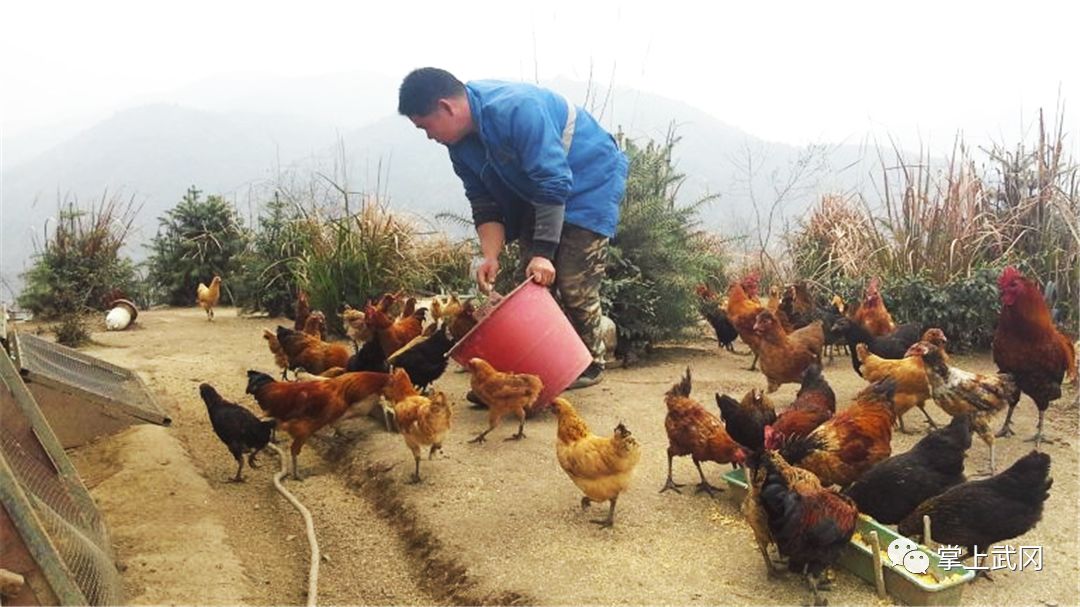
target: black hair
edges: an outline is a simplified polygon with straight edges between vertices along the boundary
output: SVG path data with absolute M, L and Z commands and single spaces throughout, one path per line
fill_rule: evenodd
M 464 84 L 448 71 L 431 67 L 417 68 L 407 75 L 400 86 L 398 111 L 403 116 L 426 116 L 435 110 L 439 100 L 464 94 Z

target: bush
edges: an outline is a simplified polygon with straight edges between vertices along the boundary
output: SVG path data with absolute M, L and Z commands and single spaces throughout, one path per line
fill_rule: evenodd
M 208 284 L 216 273 L 223 279 L 222 303 L 235 303 L 228 283 L 239 268 L 240 256 L 245 249 L 250 237 L 234 207 L 219 196 L 211 195 L 205 200 L 200 199 L 201 191 L 191 187 L 178 205 L 159 219 L 159 231 L 150 244 L 149 272 L 148 277 L 153 286 L 160 290 L 165 301 L 170 305 L 183 306 L 191 305 L 195 299 L 197 286 L 200 282 Z
M 979 173 L 961 141 L 947 167 L 935 174 L 925 160 L 910 164 L 899 158 L 896 166 L 885 169 L 882 207 L 876 209 L 858 198 L 827 196 L 810 213 L 806 221 L 787 240 L 797 276 L 826 285 L 849 300 L 859 298 L 871 276 L 882 278 L 884 300 L 897 321 L 917 321 L 940 326 L 959 349 L 988 347 L 1000 305 L 995 281 L 1003 266 L 1013 264 L 1042 285 L 1053 280 L 1058 296 L 1052 303 L 1059 318 L 1076 333 L 1080 276 L 1080 193 L 1080 168 L 1064 155 L 1060 125 L 1057 138 L 1048 137 L 1040 116 L 1039 142 L 1032 151 L 1020 143 L 1012 153 L 998 147 L 989 152 L 995 170 Z
M 606 275 L 601 291 L 604 308 L 619 330 L 619 358 L 634 357 L 648 350 L 655 342 L 673 337 L 698 320 L 697 301 L 692 287 L 708 278 L 723 275 L 723 263 L 713 239 L 698 229 L 697 212 L 710 198 L 705 198 L 687 206 L 676 206 L 675 196 L 684 178 L 671 164 L 671 153 L 677 139 L 670 135 L 664 145 L 648 142 L 643 148 L 627 141 L 630 170 L 617 235 L 610 243 Z
M 259 218 L 259 224 L 252 241 L 252 246 L 238 258 L 239 268 L 234 280 L 236 302 L 243 313 L 255 313 L 264 312 L 272 317 L 284 315 L 292 316 L 297 295 L 300 288 L 299 264 L 310 241 L 310 231 L 298 211 L 290 211 L 290 207 L 276 192 L 273 199 L 267 206 L 265 212 Z
M 115 199 L 103 200 L 99 207 L 92 206 L 88 211 L 79 209 L 74 201 L 61 208 L 52 234 L 48 235 L 43 250 L 35 254 L 33 265 L 23 276 L 26 282 L 24 289 L 18 298 L 18 304 L 45 319 L 81 314 L 90 309 L 104 310 L 117 293 L 129 293 L 134 290 L 136 282 L 134 265 L 129 259 L 121 257 L 120 253 L 137 211 L 130 202 L 123 206 Z
M 309 236 L 308 244 L 297 265 L 298 280 L 308 291 L 312 308 L 324 311 L 333 330 L 340 333 L 342 329 L 340 319 L 335 313 L 347 303 L 355 307 L 380 297 L 383 293 L 401 290 L 413 293 L 430 278 L 430 274 L 417 257 L 416 230 L 414 226 L 388 212 L 378 200 L 373 198 L 365 201 L 359 212 L 349 214 L 346 200 L 344 216 L 335 216 L 333 209 L 313 209 L 304 221 L 304 229 Z
M 901 276 L 882 284 L 882 299 L 896 323 L 916 322 L 927 328 L 937 327 L 943 330 L 948 338 L 950 351 L 969 351 L 988 348 L 992 341 L 995 324 L 1000 308 L 997 287 L 997 279 L 1001 271 L 1000 267 L 987 267 L 976 270 L 969 276 L 956 277 L 942 284 L 927 276 Z M 848 302 L 861 299 L 866 282 L 839 277 L 826 283 L 827 292 L 839 294 Z
M 59 323 L 50 328 L 56 337 L 58 343 L 69 347 L 76 348 L 90 341 L 90 333 L 87 321 L 81 314 L 75 313 L 65 313 L 60 319 Z

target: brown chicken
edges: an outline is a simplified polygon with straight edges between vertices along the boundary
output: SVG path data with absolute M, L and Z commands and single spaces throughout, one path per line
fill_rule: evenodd
M 750 275 L 741 282 L 732 284 L 728 291 L 728 300 L 726 310 L 727 318 L 736 329 L 740 337 L 754 353 L 755 357 L 749 370 L 755 370 L 757 359 L 758 346 L 760 339 L 753 329 L 758 314 L 763 308 L 756 297 L 757 285 L 757 275 Z
M 923 358 L 931 395 L 941 408 L 953 417 L 964 415 L 971 416 L 971 428 L 988 445 L 990 461 L 989 473 L 994 474 L 996 467 L 994 445 L 994 435 L 991 430 L 989 421 L 992 416 L 1008 407 L 1014 406 L 1020 397 L 1020 391 L 1013 377 L 1008 374 L 989 375 L 972 373 L 946 364 L 941 349 L 926 342 L 920 342 L 909 349 L 910 355 Z
M 813 363 L 805 371 L 795 400 L 790 407 L 781 413 L 772 425 L 772 433 L 782 440 L 806 436 L 835 415 L 836 405 L 835 393 L 822 374 L 821 366 Z
M 372 339 L 374 334 L 371 328 L 367 325 L 363 311 L 352 308 L 346 304 L 341 314 L 347 336 L 353 340 L 355 346 L 359 348 L 365 343 Z
M 691 373 L 688 367 L 685 376 L 666 393 L 665 400 L 667 407 L 665 426 L 669 442 L 667 450 L 668 460 L 668 474 L 666 482 L 660 492 L 671 489 L 678 493 L 682 485 L 674 482 L 672 476 L 672 461 L 675 456 L 690 455 L 701 479 L 696 492 L 704 491 L 713 496 L 713 489 L 720 489 L 708 483 L 701 468 L 701 461 L 712 461 L 720 464 L 740 462 L 742 457 L 738 446 L 727 433 L 722 422 L 691 397 Z
M 310 336 L 320 338 L 318 339 L 326 341 L 326 316 L 320 311 L 309 312 L 309 314 L 303 326 L 302 332 Z
M 294 330 L 301 331 L 305 329 L 306 323 L 311 311 L 309 300 L 307 293 L 300 289 L 297 295 L 294 318 Z
M 287 382 L 275 381 L 270 375 L 249 369 L 247 392 L 253 395 L 262 410 L 278 421 L 278 427 L 289 433 L 293 440 L 291 450 L 293 479 L 300 479 L 297 463 L 297 457 L 307 439 L 316 431 L 340 418 L 349 407 L 379 398 L 388 380 L 388 374 L 367 372 L 349 373 L 325 381 Z
M 213 308 L 218 304 L 220 297 L 220 292 L 221 280 L 220 276 L 215 275 L 212 280 L 209 286 L 205 285 L 200 282 L 197 287 L 197 303 L 206 313 L 208 320 L 212 321 L 214 318 Z
M 789 439 L 782 443 L 770 428 L 766 429 L 766 448 L 779 450 L 788 462 L 813 472 L 824 485 L 848 485 L 873 465 L 891 455 L 891 429 L 894 422 L 892 399 L 896 384 L 891 378 L 868 386 L 857 395 L 854 402 L 806 436 Z
M 560 465 L 579 489 L 584 493 L 581 503 L 582 509 L 588 508 L 591 503 L 608 501 L 610 505 L 607 518 L 591 521 L 605 528 L 613 527 L 617 499 L 629 487 L 634 470 L 641 457 L 640 447 L 623 424 L 617 424 L 611 437 L 602 437 L 591 433 L 587 425 L 568 401 L 562 398 L 555 398 L 551 405 L 557 415 L 558 423 L 556 446 L 556 454 Z
M 288 368 L 293 369 L 300 367 L 311 373 L 319 374 L 333 367 L 346 367 L 350 354 L 349 348 L 340 344 L 325 342 L 318 338 L 278 325 L 276 336 L 282 350 L 286 356 Z
M 421 334 L 424 315 L 426 314 L 426 309 L 416 310 L 414 314 L 393 319 L 378 307 L 368 305 L 364 312 L 365 321 L 379 341 L 384 353 L 389 356 L 406 345 L 412 340 Z
M 802 374 L 808 366 L 814 363 L 820 364 L 822 350 L 824 343 L 824 334 L 822 322 L 816 321 L 787 335 L 775 315 L 767 310 L 758 313 L 753 332 L 759 337 L 758 349 L 761 362 L 761 369 L 768 381 L 768 392 L 774 392 L 782 384 L 800 382 Z
M 861 325 L 874 336 L 879 336 L 891 333 L 896 329 L 896 325 L 885 306 L 879 290 L 879 280 L 875 277 L 871 281 L 866 291 L 865 297 L 862 303 L 854 313 L 852 318 L 856 323 Z
M 1077 378 L 1077 363 L 1074 343 L 1054 327 L 1049 310 L 1036 284 L 1012 267 L 1006 267 L 999 278 L 998 284 L 1002 306 L 992 345 L 993 359 L 1000 371 L 1013 375 L 1021 391 L 1031 397 L 1037 407 L 1039 419 L 1036 433 L 1033 437 L 1037 448 L 1043 438 L 1043 424 L 1045 412 L 1051 402 L 1061 397 L 1061 383 L 1067 372 L 1075 385 Z M 1009 408 L 1006 420 L 997 436 L 1012 436 L 1011 420 L 1016 402 L 1012 402 Z
M 468 362 L 467 369 L 471 375 L 471 390 L 489 409 L 489 428 L 468 442 L 484 442 L 486 435 L 496 427 L 504 415 L 512 412 L 519 418 L 518 432 L 505 440 L 518 440 L 525 437 L 523 430 L 527 410 L 533 406 L 543 389 L 542 381 L 536 375 L 501 372 L 482 359 L 474 358 Z
M 904 426 L 903 415 L 914 407 L 918 407 L 925 417 L 927 422 L 931 428 L 938 428 L 937 424 L 925 409 L 925 403 L 930 397 L 930 391 L 923 359 L 918 356 L 907 356 L 901 359 L 891 359 L 883 358 L 869 352 L 867 345 L 859 342 L 856 346 L 856 355 L 860 363 L 860 371 L 864 379 L 872 383 L 889 377 L 896 381 L 896 392 L 894 398 L 894 404 L 900 430 L 905 433 L 909 433 Z M 928 338 L 942 344 L 945 338 L 940 329 L 931 329 L 924 333 L 924 341 Z
M 436 392 L 430 399 L 421 395 L 414 389 L 412 380 L 403 369 L 395 369 L 384 391 L 384 396 L 393 403 L 394 417 L 400 432 L 415 461 L 415 471 L 411 478 L 412 484 L 421 482 L 419 471 L 421 446 L 430 446 L 428 460 L 432 459 L 437 451 L 441 450 L 443 440 L 450 428 L 453 415 L 453 408 L 443 392 Z
M 290 368 L 288 357 L 284 351 L 274 332 L 268 329 L 264 329 L 263 334 L 263 338 L 268 342 L 268 346 L 274 357 L 275 364 L 282 370 L 282 380 L 287 379 L 287 373 Z

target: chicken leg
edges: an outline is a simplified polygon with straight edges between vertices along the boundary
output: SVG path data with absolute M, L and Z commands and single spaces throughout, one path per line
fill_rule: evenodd
M 617 495 L 609 500 L 610 504 L 609 513 L 606 519 L 594 519 L 590 522 L 597 524 L 602 528 L 613 528 L 614 514 L 618 497 Z
M 932 429 L 938 429 L 939 426 L 928 413 L 925 408 L 925 404 L 919 404 L 918 407 L 925 417 L 928 424 Z
M 1026 442 L 1035 442 L 1035 449 L 1038 450 L 1042 441 L 1046 440 L 1043 435 L 1043 426 L 1045 410 L 1046 409 L 1040 408 L 1038 412 L 1039 416 L 1036 434 L 1024 441 Z
M 699 493 L 703 491 L 709 494 L 710 497 L 715 497 L 714 490 L 719 491 L 723 491 L 723 489 L 719 487 L 713 486 L 706 480 L 701 467 L 700 462 L 695 459 L 694 463 L 698 470 L 701 480 L 696 489 L 695 493 Z
M 1002 427 L 995 436 L 998 437 L 1009 437 L 1014 435 L 1016 433 L 1011 428 L 1011 419 L 1015 409 L 1015 405 L 1010 405 L 1008 410 L 1006 419 Z
M 672 469 L 672 461 L 674 456 L 669 447 L 668 452 L 668 473 L 666 482 L 660 491 L 661 494 L 669 489 L 681 494 L 679 488 L 685 485 L 673 482 Z
M 519 428 L 517 433 L 503 440 L 505 441 L 518 440 L 526 437 L 523 431 L 526 415 L 524 409 L 522 409 L 517 412 L 519 419 Z

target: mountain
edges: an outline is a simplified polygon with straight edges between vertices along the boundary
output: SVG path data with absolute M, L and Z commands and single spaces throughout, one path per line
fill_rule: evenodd
M 0 228 L 0 275 L 11 289 L 28 265 L 34 242 L 62 200 L 98 201 L 105 194 L 135 199 L 142 206 L 128 252 L 138 260 L 146 255 L 142 246 L 156 231 L 158 217 L 176 204 L 189 186 L 234 200 L 248 221 L 275 187 L 330 189 L 329 179 L 353 192 L 378 193 L 396 210 L 408 212 L 437 229 L 465 230 L 432 220 L 436 213 L 447 211 L 468 217 L 468 207 L 443 147 L 427 140 L 408 120 L 394 114 L 394 85 L 386 79 L 338 76 L 265 82 L 257 78 L 232 77 L 205 81 L 174 94 L 187 105 L 154 103 L 122 110 L 37 155 L 3 168 L 3 224 Z M 754 200 L 765 215 L 797 166 L 811 174 L 793 187 L 774 225 L 798 216 L 815 200 L 821 187 L 853 189 L 876 161 L 856 146 L 834 146 L 807 165 L 804 150 L 759 139 L 682 102 L 634 90 L 590 91 L 583 83 L 561 80 L 545 83 L 579 104 L 586 104 L 611 132 L 621 129 L 628 137 L 662 140 L 673 124 L 681 140 L 673 153 L 677 167 L 687 178 L 679 193 L 681 201 L 692 201 L 711 194 L 720 195 L 701 212 L 704 225 L 730 234 L 745 233 L 754 224 Z

